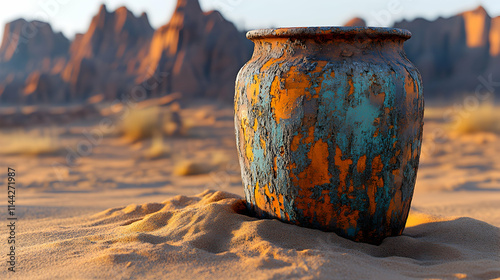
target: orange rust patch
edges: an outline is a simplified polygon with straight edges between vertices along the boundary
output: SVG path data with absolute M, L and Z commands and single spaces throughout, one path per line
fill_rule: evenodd
M 305 144 L 309 144 L 313 142 L 314 142 L 315 136 L 314 134 L 315 128 L 314 124 L 313 126 L 310 126 L 308 130 L 308 136 L 305 138 L 303 143 Z
M 268 185 L 263 186 L 265 187 L 260 188 L 258 182 L 255 187 L 254 195 L 257 207 L 267 212 L 274 213 L 277 218 L 282 218 L 281 211 L 285 212 L 284 211 L 284 203 L 283 196 L 280 194 L 278 197 L 276 194 L 269 191 Z
M 327 193 L 322 202 L 312 198 L 313 190 L 316 186 L 322 185 L 330 183 L 331 175 L 328 170 L 329 166 L 328 157 L 328 144 L 324 142 L 320 139 L 312 145 L 308 154 L 308 158 L 312 161 L 304 170 L 296 176 L 292 170 L 296 168 L 296 164 L 292 163 L 289 168 L 292 181 L 300 187 L 299 195 L 295 200 L 295 207 L 302 210 L 305 217 L 321 217 L 325 223 L 327 218 L 334 216 L 333 209 L 329 203 L 330 201 Z M 313 209 L 318 207 L 321 208 L 326 212 L 319 213 Z
M 375 185 L 371 184 L 369 184 L 367 189 L 367 193 L 369 201 L 369 211 L 370 215 L 374 215 L 376 211 L 376 199 L 375 201 L 377 189 Z
M 318 86 L 316 87 L 314 87 L 315 92 L 314 96 L 311 97 L 316 98 L 320 97 L 319 96 L 319 93 L 321 89 L 321 85 L 324 79 L 323 75 L 320 75 L 317 82 Z M 319 61 L 317 64 L 316 68 L 311 72 L 313 73 L 318 73 L 322 72 L 327 63 L 327 61 Z
M 367 188 L 367 193 L 369 201 L 369 209 L 370 215 L 374 215 L 376 211 L 376 194 L 378 190 L 378 188 L 382 188 L 384 184 L 383 182 L 383 178 L 379 177 L 378 175 L 383 169 L 383 165 L 380 154 L 373 159 L 372 164 L 372 173 L 371 178 L 369 184 Z
M 382 107 L 385 101 L 386 94 L 384 93 L 386 92 L 380 92 L 376 91 L 371 94 L 370 96 L 370 100 L 372 103 L 373 104 L 377 104 L 377 105 Z M 387 110 L 387 108 L 384 108 L 384 110 Z
M 348 79 L 349 87 L 349 91 L 348 95 L 352 95 L 353 94 L 355 89 L 354 87 L 353 80 L 352 76 L 349 76 L 349 81 Z
M 352 165 L 353 161 L 350 159 L 342 160 L 342 153 L 341 149 L 337 146 L 336 149 L 335 160 L 335 164 L 338 168 L 340 172 L 339 179 L 340 183 L 339 188 L 339 192 L 344 192 L 346 189 L 346 180 L 347 176 L 349 173 L 350 166 Z
M 296 66 L 290 68 L 289 72 L 283 78 L 275 77 L 272 83 L 270 92 L 272 96 L 271 106 L 274 110 L 275 118 L 278 124 L 283 119 L 289 119 L 297 107 L 297 101 L 301 96 L 305 96 L 309 101 L 312 97 L 310 92 L 305 90 L 311 86 L 311 82 L 308 80 L 308 76 L 299 71 Z M 284 89 L 280 89 L 282 84 L 284 85 Z
M 300 144 L 300 142 L 303 137 L 304 136 L 300 133 L 299 133 L 293 137 L 291 144 L 291 149 L 292 151 L 296 151 L 298 148 Z
M 381 159 L 381 155 L 377 155 L 373 160 L 372 165 L 372 174 L 380 173 L 383 169 L 383 164 Z
M 275 59 L 271 59 L 269 60 L 261 67 L 260 71 L 261 73 L 265 71 L 273 65 L 276 61 Z
M 300 187 L 313 188 L 318 185 L 326 184 L 330 182 L 331 175 L 329 173 L 328 169 L 329 165 L 328 158 L 329 153 L 328 150 L 328 144 L 321 139 L 313 144 L 308 154 L 308 157 L 311 161 L 310 165 L 302 172 L 297 176 L 302 179 L 300 183 Z
M 405 100 L 407 108 L 412 108 L 414 103 L 418 98 L 418 89 L 413 78 L 408 74 L 405 79 L 406 100 Z
M 248 102 L 249 102 L 253 105 L 256 103 L 259 95 L 260 89 L 260 80 L 258 76 L 259 75 L 254 75 L 253 78 L 253 80 L 249 87 L 247 91 L 246 90 L 247 96 Z
M 277 59 L 273 58 L 269 59 L 266 63 L 265 62 L 261 68 L 260 67 L 260 72 L 263 73 L 267 70 L 272 66 L 275 64 L 279 63 L 279 62 L 284 60 L 284 57 L 282 57 Z
M 405 147 L 403 151 L 401 168 L 405 168 L 408 163 L 411 159 L 412 155 L 411 156 L 412 151 L 411 147 L 411 143 Z M 402 151 L 399 151 L 398 156 L 399 154 Z
M 257 182 L 255 187 L 254 190 L 254 195 L 257 207 L 261 209 L 266 209 L 267 207 L 266 197 L 263 195 L 265 195 L 264 191 L 259 188 L 259 183 Z
M 413 158 L 416 159 L 418 155 L 418 147 L 414 149 L 412 153 L 413 154 Z
M 359 218 L 359 210 L 353 210 L 349 207 L 345 205 L 342 205 L 340 209 L 340 215 L 338 215 L 337 224 L 338 227 L 346 231 L 350 228 L 356 228 L 357 226 L 357 221 Z
M 366 167 L 366 159 L 367 159 L 366 155 L 364 155 L 360 157 L 357 164 L 357 169 L 358 173 L 361 173 L 365 171 Z
M 250 133 L 249 129 L 248 120 L 247 118 L 242 118 L 241 123 L 241 127 L 243 135 L 244 135 L 245 141 L 244 148 L 245 146 L 245 154 L 246 158 L 250 161 L 253 161 L 254 159 L 253 151 L 252 146 L 252 140 L 254 132 Z

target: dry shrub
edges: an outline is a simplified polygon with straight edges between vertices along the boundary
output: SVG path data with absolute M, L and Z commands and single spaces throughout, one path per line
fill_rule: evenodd
M 132 109 L 127 112 L 125 112 L 119 125 L 119 133 L 125 138 L 127 142 L 132 143 L 151 138 L 157 135 L 176 135 L 181 134 L 182 126 L 180 116 L 177 111 L 175 111 L 170 108 L 163 108 L 157 106 L 138 109 Z
M 144 157 L 147 159 L 157 159 L 165 157 L 169 155 L 170 154 L 170 150 L 165 144 L 163 140 L 163 135 L 160 133 L 156 133 L 158 134 L 155 134 L 152 140 L 151 147 L 145 152 Z
M 205 174 L 209 173 L 212 169 L 210 165 L 206 164 L 197 163 L 197 162 L 189 160 L 185 160 L 183 161 L 177 162 L 174 167 L 173 174 L 179 176 L 188 176 Z
M 140 109 L 131 109 L 127 112 L 125 112 L 119 125 L 119 130 L 122 135 L 126 140 L 127 142 L 134 143 L 151 137 L 156 134 L 161 133 L 160 107 L 150 107 L 150 108 Z
M 427 120 L 444 120 L 444 113 L 445 109 L 442 107 L 436 107 L 426 106 L 425 109 L 424 114 L 424 118 Z
M 495 133 L 500 133 L 500 111 L 494 106 L 490 104 L 479 106 L 478 110 L 475 110 L 469 114 L 455 121 L 452 125 L 452 129 L 456 134 L 462 135 L 482 132 Z
M 51 155 L 55 155 L 59 153 L 63 150 L 60 144 L 59 137 L 54 130 L 41 129 L 29 132 L 20 130 L 13 133 L 0 133 L 0 154 L 7 155 L 19 155 L 32 156 Z

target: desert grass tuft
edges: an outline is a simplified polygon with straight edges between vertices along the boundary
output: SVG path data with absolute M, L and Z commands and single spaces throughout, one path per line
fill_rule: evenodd
M 28 132 L 22 130 L 9 133 L 0 133 L 1 143 L 0 150 L 0 154 L 5 155 L 18 155 L 33 156 L 52 155 L 56 155 L 63 151 L 63 149 L 60 143 L 58 135 L 53 130 L 43 129 Z
M 145 152 L 144 157 L 147 159 L 154 160 L 152 159 L 157 159 L 169 156 L 170 152 L 170 150 L 165 144 L 163 139 L 163 135 L 160 133 L 156 133 L 153 137 L 151 145 L 149 149 Z
M 190 160 L 182 160 L 184 161 L 177 162 L 174 167 L 173 174 L 179 176 L 191 176 L 195 175 L 208 174 L 212 169 L 212 167 L 208 164 L 204 164 L 200 163 Z
M 125 112 L 118 126 L 118 131 L 128 143 L 135 143 L 147 139 L 153 138 L 157 135 L 165 135 L 169 136 L 182 134 L 183 124 L 180 116 L 178 112 L 179 108 L 164 108 L 157 106 L 152 107 L 131 109 L 127 112 Z
M 490 133 L 500 133 L 500 109 L 491 104 L 486 104 L 481 106 L 476 110 L 465 116 L 457 120 L 451 124 L 451 130 L 459 135 L 465 135 L 469 134 L 485 132 Z
M 120 123 L 118 127 L 120 133 L 127 142 L 134 143 L 146 139 L 153 137 L 156 134 L 162 133 L 161 126 L 160 111 L 160 107 L 149 107 L 151 108 L 137 109 L 131 109 L 127 112 L 125 112 Z

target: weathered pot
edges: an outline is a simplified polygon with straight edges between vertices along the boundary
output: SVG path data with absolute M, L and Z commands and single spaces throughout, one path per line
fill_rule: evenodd
M 415 183 L 421 147 L 424 105 L 420 75 L 415 67 L 405 56 L 403 43 L 412 36 L 408 30 L 377 28 L 329 27 L 325 28 L 287 28 L 250 31 L 246 36 L 256 44 L 253 57 L 239 72 L 236 84 L 235 105 L 235 123 L 237 144 L 247 205 L 260 218 L 275 218 L 302 226 L 331 231 L 352 240 L 378 244 L 386 237 L 402 234 L 409 211 Z

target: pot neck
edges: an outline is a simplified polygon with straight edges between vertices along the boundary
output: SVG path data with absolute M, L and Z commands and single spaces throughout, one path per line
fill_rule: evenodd
M 358 27 L 312 27 L 310 28 L 294 28 L 264 29 L 251 31 L 247 33 L 247 37 L 255 43 L 255 48 L 254 55 L 259 54 L 275 52 L 284 52 L 284 55 L 295 55 L 303 53 L 310 54 L 337 55 L 343 57 L 351 57 L 358 54 L 368 55 L 371 53 L 383 52 L 388 53 L 400 53 L 404 52 L 403 46 L 405 41 L 411 37 L 411 33 L 407 30 L 390 28 Z
M 307 38 L 285 38 L 287 37 L 275 38 L 270 37 L 268 38 L 261 38 L 251 40 L 255 43 L 254 56 L 269 53 L 279 53 L 284 56 L 311 55 L 337 56 L 346 58 L 361 55 L 366 55 L 383 53 L 392 54 L 399 54 L 404 52 L 404 43 L 405 39 L 397 38 Z

